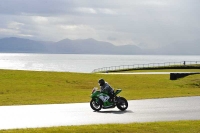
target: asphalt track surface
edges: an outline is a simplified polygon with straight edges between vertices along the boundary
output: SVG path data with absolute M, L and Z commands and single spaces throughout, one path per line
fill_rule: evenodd
M 108 109 L 103 109 L 99 112 L 96 112 L 91 109 L 89 103 L 62 104 L 33 105 L 11 106 L 0 106 L 0 130 L 5 129 L 28 128 L 44 127 L 59 126 L 80 125 L 95 124 L 118 123 L 144 122 L 166 121 L 187 120 L 200 120 L 200 96 L 196 96 L 194 97 L 188 97 L 170 98 L 156 99 L 136 100 L 132 100 L 128 101 L 129 105 L 128 109 L 125 111 L 120 111 L 116 108 Z

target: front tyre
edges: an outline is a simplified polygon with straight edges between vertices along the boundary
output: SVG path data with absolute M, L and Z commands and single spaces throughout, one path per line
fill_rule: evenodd
M 117 108 L 121 110 L 122 111 L 126 110 L 128 107 L 128 103 L 126 99 L 122 97 L 120 97 L 117 101 Z
M 90 105 L 92 109 L 96 111 L 100 111 L 102 107 L 102 105 L 99 99 L 99 102 L 98 102 L 94 99 L 93 98 L 90 102 Z

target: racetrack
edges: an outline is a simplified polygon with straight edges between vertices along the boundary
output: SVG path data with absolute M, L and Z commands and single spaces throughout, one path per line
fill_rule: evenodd
M 120 111 L 116 108 L 112 109 L 103 109 L 99 112 L 96 112 L 91 109 L 89 103 L 64 104 L 33 105 L 11 106 L 0 106 L 0 129 L 26 128 L 44 127 L 57 126 L 80 125 L 93 124 L 118 123 L 144 122 L 164 121 L 187 120 L 200 120 L 200 96 L 193 97 L 189 97 L 169 98 L 157 99 L 135 100 L 130 100 L 128 109 L 124 112 Z

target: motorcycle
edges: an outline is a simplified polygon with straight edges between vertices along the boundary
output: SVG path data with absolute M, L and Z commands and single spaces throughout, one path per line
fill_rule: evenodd
M 115 91 L 114 92 L 112 100 L 111 101 L 110 96 L 104 93 L 102 93 L 97 89 L 99 88 L 93 88 L 91 95 L 92 100 L 91 98 L 90 104 L 91 108 L 96 111 L 100 111 L 103 107 L 103 109 L 114 108 L 117 106 L 118 109 L 122 111 L 124 111 L 128 108 L 128 104 L 127 100 L 124 97 L 116 96 L 123 90 L 119 89 L 118 89 Z

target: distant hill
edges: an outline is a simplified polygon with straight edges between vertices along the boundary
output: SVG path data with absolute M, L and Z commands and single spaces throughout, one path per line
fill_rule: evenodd
M 27 39 L 25 39 L 12 37 L 10 38 L 6 38 L 0 39 L 0 52 L 22 53 L 41 53 L 46 51 L 45 45 L 44 44 L 40 42 Z
M 162 48 L 157 49 L 157 53 L 160 54 L 165 54 L 180 55 L 199 55 L 200 53 L 200 43 L 199 45 L 200 40 L 195 40 L 188 42 L 187 41 L 181 42 L 177 42 L 166 46 L 160 47 Z
M 27 39 L 12 37 L 8 38 L 6 38 L 0 39 L 0 52 L 9 53 L 44 53 L 65 54 L 117 54 L 126 55 L 147 54 L 152 54 L 154 55 L 158 54 L 163 54 L 184 55 L 198 55 L 200 54 L 199 50 L 200 46 L 198 42 L 200 42 L 200 40 L 196 40 L 192 42 L 178 42 L 152 50 L 148 49 L 141 49 L 140 47 L 133 45 L 126 45 L 116 46 L 110 43 L 101 41 L 98 41 L 91 38 L 87 39 L 80 39 L 74 40 L 66 39 L 56 42 L 40 41 L 36 41 Z
M 11 38 L 6 38 L 0 39 L 0 52 L 22 53 L 45 53 L 68 54 L 66 53 L 75 54 L 138 54 L 142 52 L 142 51 L 139 47 L 132 45 L 116 46 L 112 44 L 107 42 L 99 41 L 92 39 L 82 39 L 74 40 L 66 39 L 56 42 L 43 42 L 20 38 L 10 37 Z

